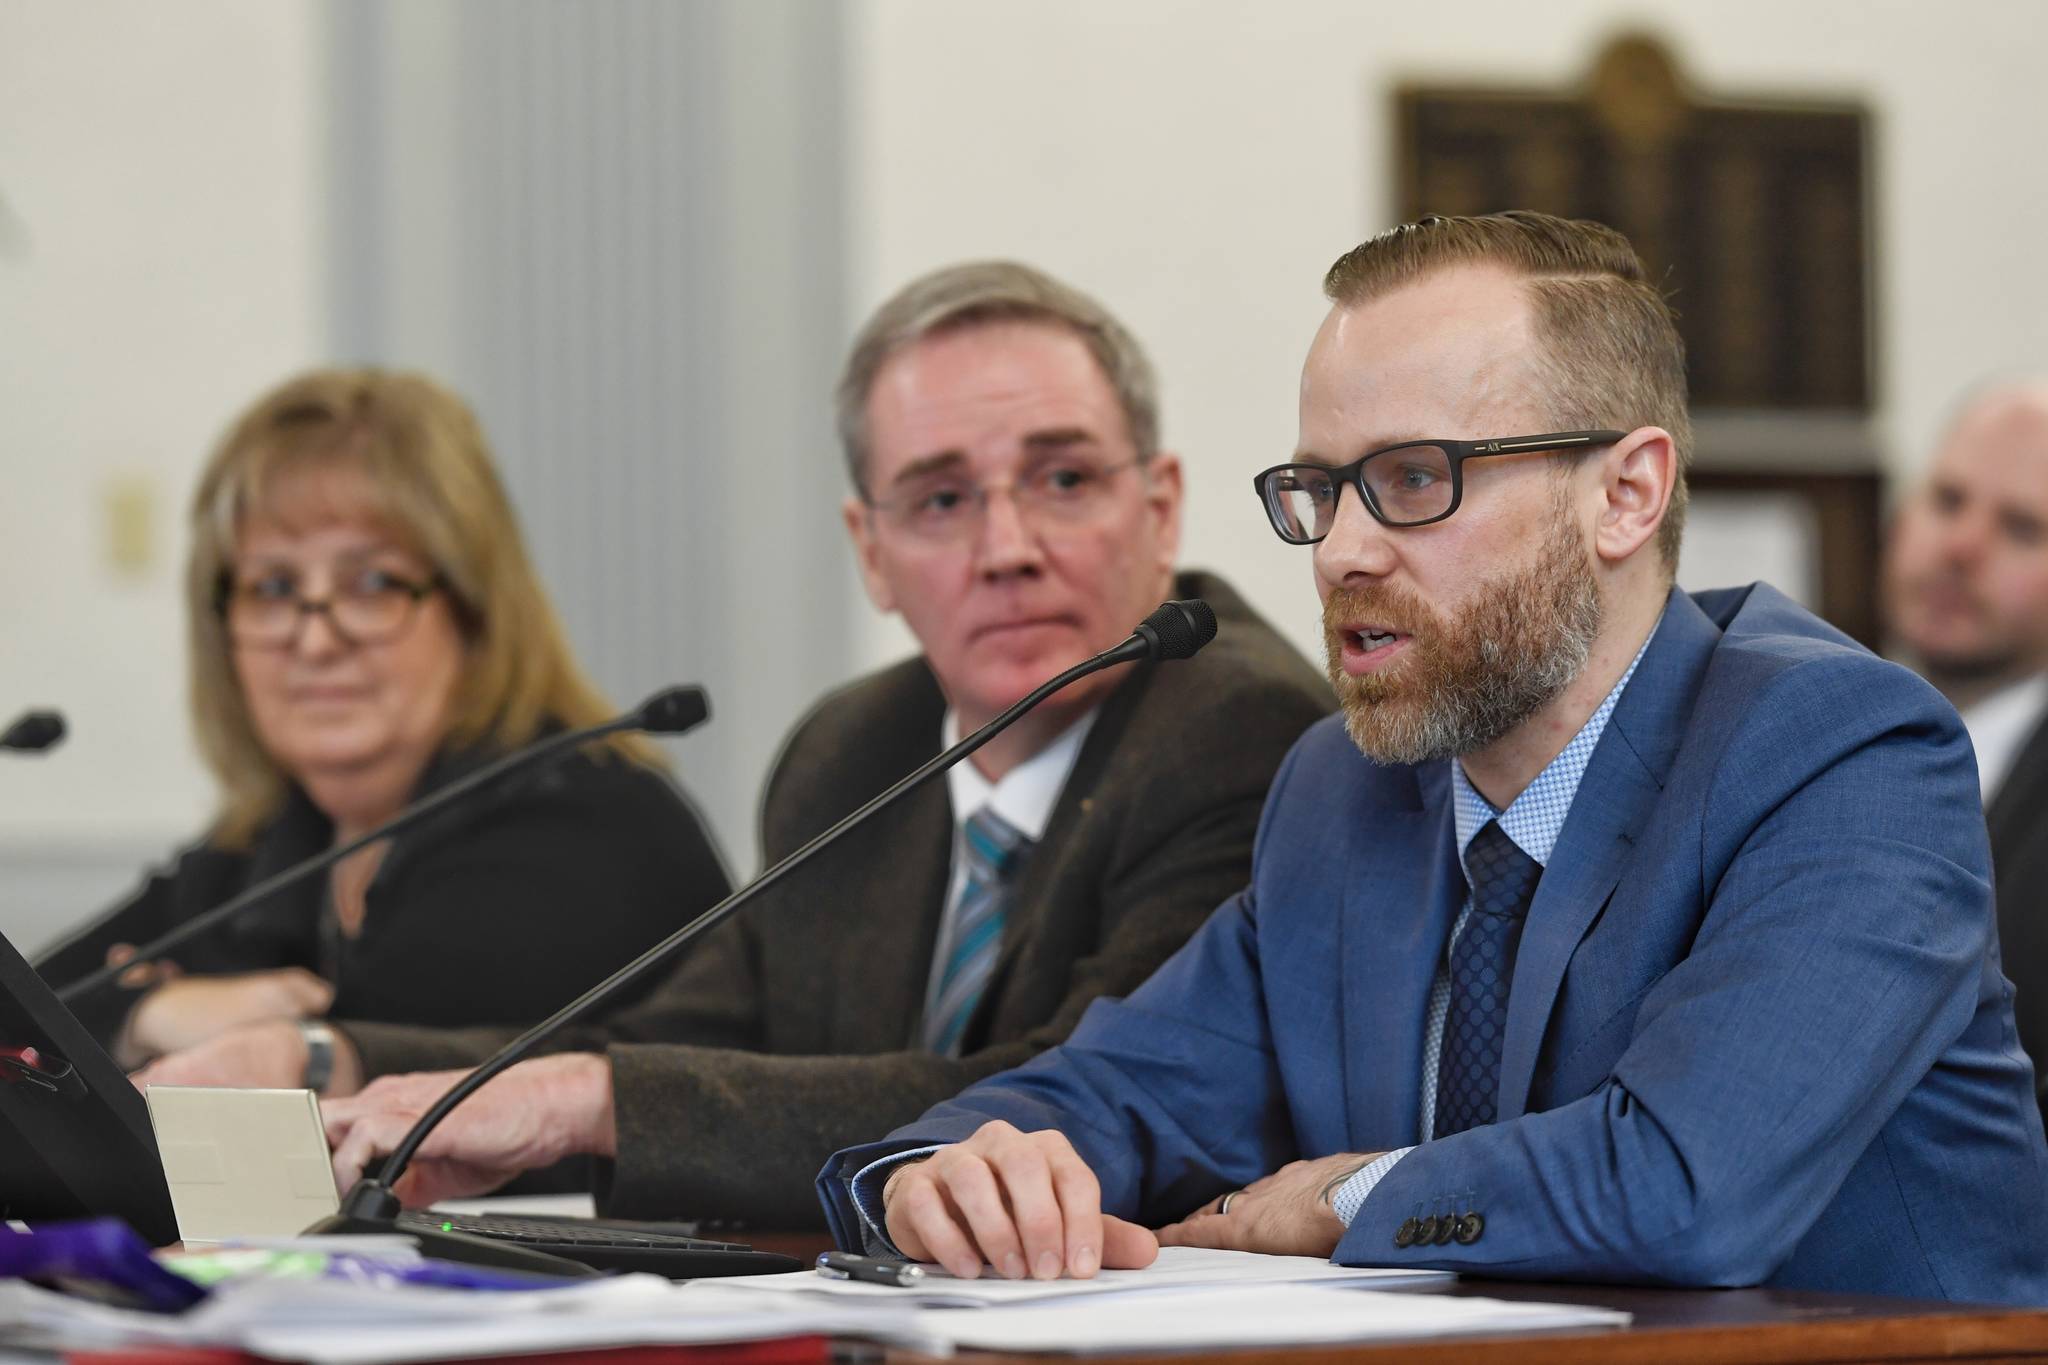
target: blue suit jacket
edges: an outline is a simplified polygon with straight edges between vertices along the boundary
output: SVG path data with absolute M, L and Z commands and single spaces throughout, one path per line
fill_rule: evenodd
M 1985 1301 L 2048 1302 L 2048 1151 L 1998 958 L 1972 750 L 1948 704 L 1905 670 L 1876 659 L 1767 587 L 1670 598 L 1664 620 L 1597 746 L 1532 905 L 1514 969 L 1496 1124 L 1419 1145 L 1367 1199 L 1335 1255 L 1341 1263 L 1440 1267 L 1496 1276 L 1814 1288 Z M 819 1181 L 841 1243 L 860 1240 L 846 1178 L 886 1151 L 963 1138 L 988 1119 L 1064 1131 L 1100 1178 L 1106 1210 L 1156 1226 L 1295 1159 L 1416 1144 L 1426 999 L 1464 888 L 1453 845 L 1448 764 L 1379 767 L 1360 757 L 1335 718 L 1308 731 L 1279 773 L 1263 818 L 1251 884 L 1128 1000 L 1098 1002 L 1067 1043 L 967 1091 L 881 1143 L 837 1155 Z M 1407 1219 L 1471 1211 L 1485 1220 L 1477 1241 L 1396 1247 Z

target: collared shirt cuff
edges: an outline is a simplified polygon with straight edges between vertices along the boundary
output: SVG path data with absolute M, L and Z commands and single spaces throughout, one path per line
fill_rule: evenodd
M 1347 1180 L 1331 1199 L 1332 1209 L 1345 1227 L 1349 1228 L 1368 1196 L 1376 1186 L 1413 1147 L 1408 1147 L 1383 1153 Z
M 862 1221 L 867 1253 L 901 1258 L 903 1254 L 886 1236 L 882 1197 L 883 1189 L 890 1174 L 904 1162 L 929 1156 L 945 1144 L 934 1144 L 925 1147 L 894 1153 L 871 1162 L 856 1173 L 849 1182 L 850 1197 Z

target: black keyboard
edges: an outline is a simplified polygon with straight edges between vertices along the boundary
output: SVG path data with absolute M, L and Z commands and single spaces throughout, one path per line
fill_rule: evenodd
M 575 1261 L 601 1271 L 644 1271 L 681 1279 L 781 1272 L 805 1268 L 797 1258 L 755 1250 L 741 1243 L 694 1236 L 697 1225 L 512 1214 L 448 1214 L 415 1210 L 398 1216 L 399 1231 L 463 1233 L 513 1244 Z

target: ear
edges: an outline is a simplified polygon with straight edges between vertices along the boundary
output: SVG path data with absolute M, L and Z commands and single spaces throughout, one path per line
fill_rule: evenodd
M 1676 480 L 1676 456 L 1670 434 L 1661 428 L 1645 427 L 1635 429 L 1609 449 L 1596 463 L 1601 499 L 1593 544 L 1595 553 L 1607 564 L 1620 565 L 1653 539 L 1664 518 Z
M 1144 466 L 1147 483 L 1146 495 L 1148 516 L 1152 519 L 1160 560 L 1158 568 L 1169 573 L 1178 561 L 1184 491 L 1184 470 L 1178 455 L 1168 451 L 1159 451 Z
M 888 613 L 897 610 L 893 592 L 880 563 L 880 548 L 875 540 L 870 509 L 862 499 L 850 494 L 842 503 L 842 516 L 849 535 L 867 594 L 878 610 Z

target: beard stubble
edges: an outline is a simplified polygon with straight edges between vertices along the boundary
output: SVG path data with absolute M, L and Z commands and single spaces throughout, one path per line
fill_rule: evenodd
M 1391 584 L 1334 591 L 1323 606 L 1327 665 L 1352 741 L 1369 759 L 1382 764 L 1412 764 L 1472 753 L 1494 743 L 1553 699 L 1583 671 L 1604 616 L 1582 536 L 1560 507 L 1534 565 L 1500 574 L 1478 585 L 1469 606 L 1454 618 L 1435 610 L 1410 589 Z M 1338 623 L 1362 620 L 1393 628 L 1411 637 L 1406 655 L 1385 671 L 1355 678 L 1344 671 Z

